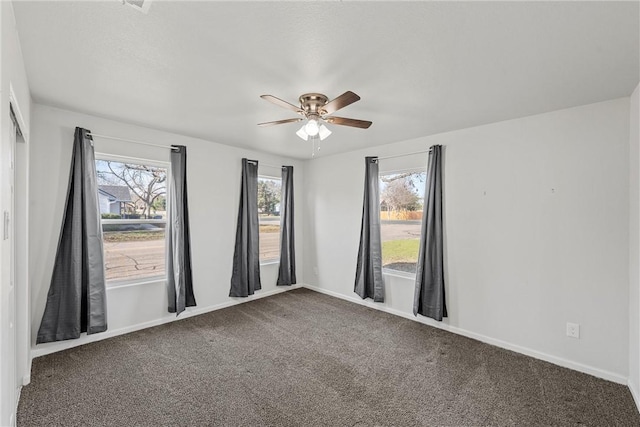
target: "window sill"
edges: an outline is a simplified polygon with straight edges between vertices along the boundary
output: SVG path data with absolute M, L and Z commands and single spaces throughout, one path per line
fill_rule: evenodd
M 275 260 L 266 261 L 264 262 L 260 262 L 260 267 L 270 265 L 279 264 L 279 259 L 275 259 Z
M 118 289 L 143 285 L 152 284 L 162 283 L 166 282 L 167 278 L 165 277 L 155 277 L 153 278 L 149 278 L 137 280 L 133 280 L 125 281 L 127 280 L 106 282 L 106 290 L 113 289 Z
M 409 279 L 415 281 L 416 277 L 415 273 L 402 272 L 402 271 L 386 269 L 383 268 L 382 273 L 387 276 L 391 276 L 405 279 Z

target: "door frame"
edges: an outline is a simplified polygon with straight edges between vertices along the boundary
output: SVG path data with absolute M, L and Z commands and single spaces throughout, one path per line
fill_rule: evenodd
M 29 130 L 11 82 L 9 88 L 9 104 L 13 112 L 22 136 L 22 140 L 16 139 L 14 150 L 14 188 L 16 189 L 14 197 L 14 218 L 12 218 L 15 254 L 15 285 L 16 357 L 16 379 L 18 389 L 30 382 L 31 360 L 31 331 L 28 251 L 29 247 L 28 221 L 29 215 Z

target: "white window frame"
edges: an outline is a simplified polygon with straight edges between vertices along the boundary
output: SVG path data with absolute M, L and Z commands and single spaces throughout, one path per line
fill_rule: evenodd
M 278 257 L 273 259 L 271 259 L 264 261 L 260 260 L 260 264 L 261 266 L 274 264 L 279 264 L 280 260 L 280 247 L 278 250 Z M 274 176 L 263 174 L 259 174 L 258 176 L 258 180 L 260 179 L 277 180 L 281 182 L 281 195 L 282 193 L 282 177 L 280 176 Z M 260 216 L 259 219 L 259 224 L 258 224 L 260 227 Z
M 419 167 L 413 168 L 396 169 L 392 170 L 378 171 L 378 177 L 379 181 L 382 176 L 397 174 L 408 173 L 425 173 L 425 182 L 426 180 L 426 164 L 424 168 Z M 415 279 L 417 274 L 403 271 L 386 268 L 382 267 L 382 274 L 393 276 L 410 279 Z M 382 218 L 380 221 L 380 227 L 382 227 Z M 381 191 L 379 188 L 379 196 L 381 195 Z M 423 201 L 424 204 L 424 198 Z
M 115 225 L 128 224 L 134 223 L 138 224 L 149 223 L 147 224 L 160 223 L 169 224 L 169 197 L 171 177 L 171 172 L 170 163 L 162 161 L 145 159 L 136 157 L 118 155 L 99 152 L 95 152 L 95 161 L 114 161 L 124 163 L 130 163 L 163 168 L 167 170 L 166 191 L 166 206 L 167 218 L 163 220 L 159 219 L 142 219 L 138 220 L 124 219 L 101 219 L 101 231 L 103 225 L 107 225 L 111 224 Z M 105 284 L 107 288 L 117 288 L 141 285 L 153 283 L 164 282 L 168 280 L 167 272 L 165 267 L 165 273 L 162 275 L 133 279 L 105 280 Z M 168 237 L 165 231 L 165 255 L 167 248 L 167 239 Z M 167 224 L 164 229 L 167 230 Z

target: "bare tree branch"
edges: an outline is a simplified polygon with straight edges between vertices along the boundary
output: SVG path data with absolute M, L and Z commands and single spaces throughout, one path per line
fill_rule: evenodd
M 121 182 L 125 184 L 129 189 L 138 199 L 144 203 L 143 214 L 149 216 L 155 200 L 166 193 L 166 186 L 162 185 L 166 180 L 166 171 L 163 169 L 149 166 L 124 163 L 119 171 L 113 168 L 111 160 L 106 162 L 111 174 Z M 103 171 L 103 175 L 110 172 Z

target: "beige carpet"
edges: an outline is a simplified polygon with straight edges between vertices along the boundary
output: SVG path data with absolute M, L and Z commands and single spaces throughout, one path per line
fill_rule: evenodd
M 381 425 L 388 426 L 512 426 L 539 425 L 640 426 L 640 418 L 627 387 L 596 378 L 305 289 L 299 289 L 229 308 L 34 359 L 31 384 L 23 389 L 18 415 L 19 426 L 349 426 Z

